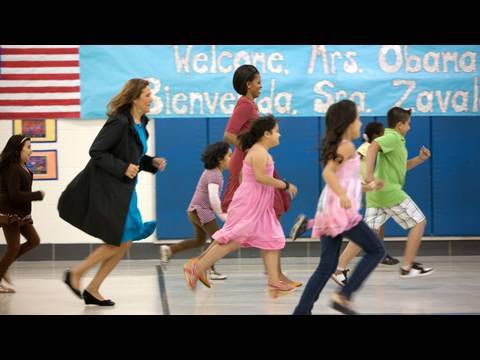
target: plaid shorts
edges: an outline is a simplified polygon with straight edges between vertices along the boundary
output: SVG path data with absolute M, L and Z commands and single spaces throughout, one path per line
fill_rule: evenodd
M 425 220 L 425 216 L 419 208 L 411 198 L 409 196 L 399 204 L 388 208 L 367 208 L 365 214 L 364 220 L 369 227 L 377 231 L 391 216 L 395 221 L 396 223 L 406 230 L 411 228 Z

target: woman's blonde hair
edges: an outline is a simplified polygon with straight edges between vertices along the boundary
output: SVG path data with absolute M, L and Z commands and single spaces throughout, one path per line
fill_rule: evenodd
M 135 78 L 127 81 L 127 82 L 119 93 L 111 99 L 108 105 L 107 110 L 107 116 L 115 116 L 122 112 L 129 110 L 133 106 L 133 101 L 139 97 L 145 87 L 149 86 L 149 82 L 147 80 Z

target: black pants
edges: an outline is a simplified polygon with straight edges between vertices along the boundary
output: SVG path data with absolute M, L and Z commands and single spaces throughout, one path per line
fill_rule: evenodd
M 19 225 L 17 222 L 12 224 L 2 226 L 6 241 L 7 247 L 0 262 L 0 279 L 2 279 L 10 266 L 15 260 L 27 252 L 36 247 L 40 244 L 40 239 L 33 225 L 34 224 L 27 224 Z M 27 241 L 20 245 L 20 234 L 24 236 Z
M 303 292 L 300 300 L 294 311 L 294 315 L 310 315 L 313 307 L 326 283 L 337 268 L 340 251 L 343 237 L 346 237 L 361 247 L 365 254 L 354 270 L 347 284 L 343 287 L 339 293 L 349 299 L 351 298 L 352 294 L 360 288 L 363 283 L 378 264 L 385 257 L 386 252 L 383 244 L 375 233 L 362 221 L 351 229 L 335 237 L 325 236 L 321 237 L 321 254 L 320 263 L 310 278 Z

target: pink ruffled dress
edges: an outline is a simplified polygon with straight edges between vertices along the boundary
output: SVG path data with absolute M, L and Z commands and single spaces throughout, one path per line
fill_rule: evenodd
M 212 235 L 212 238 L 221 244 L 225 244 L 231 241 L 235 241 L 243 247 L 253 247 L 268 250 L 274 250 L 283 249 L 285 245 L 285 236 L 281 225 L 275 213 L 274 206 L 275 188 L 256 182 L 253 168 L 243 160 L 243 178 L 241 183 L 235 192 L 228 208 L 227 219 L 223 227 Z M 274 166 L 273 162 L 266 166 L 266 175 L 273 176 Z
M 362 193 L 360 173 L 360 156 L 356 152 L 354 157 L 346 161 L 340 168 L 336 174 L 338 181 L 349 197 L 351 202 L 351 207 L 347 209 L 342 208 L 340 204 L 340 199 L 332 190 L 328 185 L 325 185 L 319 199 L 312 232 L 312 237 L 317 238 L 325 235 L 334 237 L 356 226 L 362 219 L 360 212 L 361 206 Z

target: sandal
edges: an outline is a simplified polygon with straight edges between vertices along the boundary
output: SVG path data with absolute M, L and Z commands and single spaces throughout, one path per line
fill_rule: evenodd
M 205 271 L 201 273 L 198 273 L 198 280 L 200 280 L 200 282 L 208 288 L 211 288 L 211 285 L 208 279 L 208 276 L 206 271 Z M 198 259 L 196 258 L 192 261 L 196 264 L 198 261 Z
M 187 263 L 184 264 L 183 268 L 186 281 L 188 286 L 191 290 L 195 290 L 196 286 L 196 282 L 198 281 L 199 277 L 198 273 L 197 272 L 194 259 L 190 259 Z
M 291 280 L 290 283 L 292 286 L 296 287 L 300 287 L 304 284 L 301 282 Z
M 283 291 L 289 291 L 293 289 L 295 289 L 295 287 L 279 280 L 275 283 L 269 283 L 268 286 L 273 289 Z
M 17 292 L 14 289 L 10 288 L 7 287 L 1 284 L 0 285 L 0 294 L 15 293 Z
M 297 287 L 288 284 L 281 281 L 279 281 L 275 283 L 269 283 L 268 286 L 269 292 L 271 297 L 276 298 L 280 296 L 286 295 L 291 293 L 295 291 Z

